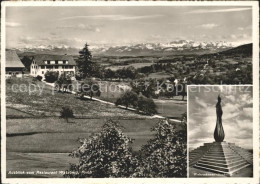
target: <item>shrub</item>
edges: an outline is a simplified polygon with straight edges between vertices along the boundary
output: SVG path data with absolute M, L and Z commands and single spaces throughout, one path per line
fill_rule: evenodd
M 36 79 L 40 81 L 42 80 L 42 76 L 37 75 Z
M 187 152 L 186 143 L 187 141 L 186 124 L 184 123 L 179 124 L 178 126 L 170 123 L 166 120 L 161 120 L 152 130 L 156 132 L 154 139 L 149 140 L 147 145 L 143 146 L 140 152 L 142 156 L 138 167 L 132 177 L 186 177 L 187 173 Z
M 84 139 L 80 140 L 81 146 L 76 150 L 69 155 L 73 157 L 79 158 L 79 164 L 71 164 L 69 171 L 67 171 L 64 177 L 75 178 L 82 178 L 91 177 L 95 178 L 114 177 L 130 177 L 134 172 L 138 164 L 138 160 L 132 155 L 129 145 L 132 142 L 130 138 L 123 134 L 118 123 L 109 119 L 103 126 L 101 132 L 94 135 L 88 139 Z
M 45 78 L 46 82 L 53 83 L 58 80 L 59 73 L 57 72 L 51 71 L 47 71 L 45 74 Z

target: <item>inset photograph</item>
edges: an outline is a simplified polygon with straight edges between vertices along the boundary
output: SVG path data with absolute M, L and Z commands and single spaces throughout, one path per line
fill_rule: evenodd
M 188 135 L 189 157 L 189 177 L 253 177 L 253 105 L 252 86 L 188 86 Z

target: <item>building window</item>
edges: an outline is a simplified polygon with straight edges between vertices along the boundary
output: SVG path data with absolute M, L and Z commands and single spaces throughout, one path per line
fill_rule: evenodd
M 62 69 L 64 69 L 64 66 L 62 66 Z
M 58 69 L 58 66 L 55 66 L 55 69 Z
M 45 66 L 41 66 L 41 69 L 45 69 Z
M 44 71 L 42 71 L 42 74 L 44 74 Z
M 63 64 L 66 64 L 66 61 L 64 59 Z
M 68 69 L 68 66 L 65 66 L 65 69 Z
M 47 64 L 50 64 L 50 61 L 47 61 Z
M 73 66 L 68 67 L 71 69 L 73 69 Z
M 58 64 L 58 60 L 55 60 L 55 64 Z

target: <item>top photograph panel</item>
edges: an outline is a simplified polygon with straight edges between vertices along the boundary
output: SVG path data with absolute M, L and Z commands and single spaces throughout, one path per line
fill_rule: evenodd
M 30 7 L 20 6 L 6 7 L 6 49 L 14 51 L 25 65 L 21 73 L 44 78 L 46 70 L 41 68 L 35 70 L 31 68 L 30 59 L 44 54 L 47 59 L 47 55 L 71 55 L 75 58 L 79 57 L 79 52 L 87 44 L 92 56 L 92 61 L 98 64 L 99 68 L 89 76 L 103 79 L 101 78 L 140 80 L 145 80 L 149 79 L 170 81 L 181 84 L 252 84 L 252 6 L 102 6 L 72 7 L 65 6 L 44 7 L 34 6 Z M 19 75 L 19 71 L 8 70 L 7 75 Z M 81 71 L 73 70 L 75 77 L 82 77 Z M 50 65 L 48 70 L 56 70 L 55 66 Z

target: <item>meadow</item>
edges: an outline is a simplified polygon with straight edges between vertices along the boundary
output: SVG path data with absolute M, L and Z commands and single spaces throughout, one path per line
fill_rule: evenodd
M 154 64 L 153 62 L 150 62 L 146 63 L 134 63 L 123 65 L 112 65 L 105 68 L 109 69 L 108 68 L 114 71 L 116 71 L 116 70 L 132 66 L 133 67 L 136 69 L 141 68 L 146 66 L 150 66 Z

